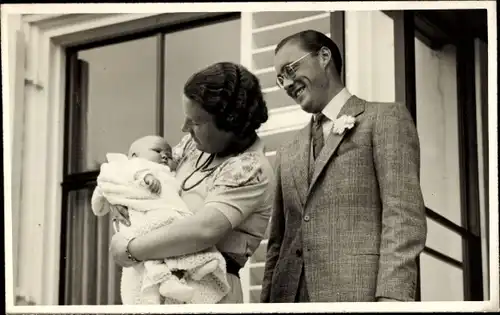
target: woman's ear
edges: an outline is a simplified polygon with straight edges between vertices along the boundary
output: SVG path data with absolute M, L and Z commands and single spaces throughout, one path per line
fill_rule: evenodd
M 319 51 L 318 54 L 321 66 L 324 68 L 328 65 L 331 59 L 331 52 L 328 48 L 323 46 Z

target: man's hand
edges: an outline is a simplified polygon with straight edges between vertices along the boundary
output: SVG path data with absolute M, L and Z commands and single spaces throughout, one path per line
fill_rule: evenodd
M 145 183 L 152 193 L 159 194 L 161 193 L 161 185 L 160 181 L 151 174 L 147 174 L 144 178 L 144 181 Z

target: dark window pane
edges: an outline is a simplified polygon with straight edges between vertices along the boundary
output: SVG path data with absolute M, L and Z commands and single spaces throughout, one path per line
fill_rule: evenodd
M 63 268 L 64 298 L 63 305 L 114 305 L 121 304 L 119 286 L 121 273 L 121 269 L 117 266 L 109 255 L 109 244 L 113 231 L 109 216 L 97 217 L 92 212 L 90 201 L 94 187 L 72 191 L 68 195 L 65 211 L 67 220 L 63 224 L 63 241 L 66 245 L 61 254 L 65 257 Z
M 164 134 L 167 140 L 173 145 L 179 141 L 183 134 L 181 128 L 184 118 L 182 106 L 182 100 L 183 86 L 190 76 L 196 72 L 216 62 L 226 61 L 240 63 L 240 20 L 238 19 L 189 29 L 165 35 L 165 86 L 164 95 L 165 99 Z
M 78 52 L 79 63 L 74 69 L 71 80 L 76 81 L 75 94 L 71 98 L 70 137 L 69 172 L 73 173 L 97 169 L 101 163 L 105 162 L 105 155 L 109 152 L 127 153 L 129 146 L 133 140 L 145 135 L 156 134 L 157 130 L 156 121 L 156 114 L 157 108 L 156 101 L 157 59 L 156 55 L 157 47 L 156 36 L 87 50 Z

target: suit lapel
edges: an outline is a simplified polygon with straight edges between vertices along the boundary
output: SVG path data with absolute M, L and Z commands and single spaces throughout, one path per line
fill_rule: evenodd
M 348 132 L 352 132 L 352 130 L 346 130 L 343 134 L 339 135 L 334 133 L 331 131 L 328 137 L 324 146 L 315 162 L 315 166 L 314 171 L 309 188 L 307 194 L 308 195 L 311 191 L 319 176 L 336 151 L 345 136 Z M 352 96 L 343 107 L 337 117 L 340 117 L 344 115 L 356 117 L 364 111 L 365 106 L 365 102 L 355 96 Z M 356 125 L 353 127 L 356 128 Z
M 296 187 L 302 204 L 304 204 L 307 196 L 308 184 L 309 160 L 309 154 L 311 139 L 310 122 L 306 127 L 299 131 L 298 135 L 292 147 L 292 151 L 288 153 L 291 155 L 289 160 L 292 164 L 291 166 Z

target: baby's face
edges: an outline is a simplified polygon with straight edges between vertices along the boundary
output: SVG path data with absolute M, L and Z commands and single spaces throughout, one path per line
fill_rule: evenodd
M 167 165 L 172 168 L 172 150 L 169 144 L 163 138 L 154 136 L 148 136 L 140 139 L 134 142 L 131 147 L 129 151 L 129 158 L 138 157 L 157 163 L 163 164 Z

